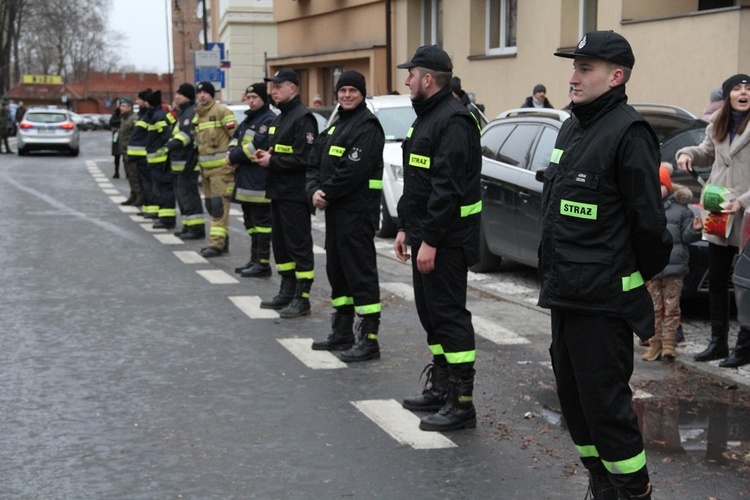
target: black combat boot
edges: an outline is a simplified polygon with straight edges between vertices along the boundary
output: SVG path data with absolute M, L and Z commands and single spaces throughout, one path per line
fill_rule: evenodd
M 236 274 L 240 274 L 247 269 L 249 269 L 256 263 L 252 259 L 251 260 L 246 263 L 246 264 L 236 267 L 235 267 L 234 271 Z
M 332 327 L 331 332 L 325 340 L 318 341 L 314 341 L 312 345 L 312 350 L 345 350 L 352 347 L 355 340 L 353 332 L 354 312 L 344 313 L 337 310 L 332 316 Z
M 370 314 L 363 316 L 357 325 L 356 330 L 356 341 L 352 348 L 341 353 L 340 359 L 345 362 L 355 362 L 380 359 L 380 352 L 378 340 L 378 334 L 380 322 L 379 315 Z
M 271 299 L 262 301 L 260 307 L 266 309 L 280 310 L 286 307 L 293 299 L 295 295 L 296 279 L 293 273 L 281 275 L 280 292 Z
M 177 237 L 181 237 L 184 234 L 188 232 L 188 231 L 187 227 L 183 225 L 179 230 L 173 232 L 173 235 Z
M 271 276 L 272 272 L 270 265 L 267 263 L 254 262 L 253 265 L 241 271 L 240 274 L 241 277 L 251 278 L 255 278 L 266 277 Z
M 419 425 L 420 430 L 443 432 L 476 427 L 476 412 L 473 403 L 473 376 L 464 376 L 451 372 L 449 381 L 448 392 L 445 405 L 436 413 L 422 418 Z
M 133 204 L 133 203 L 136 199 L 135 195 L 131 193 L 129 197 L 124 201 L 120 203 L 120 205 L 127 206 L 129 206 Z
M 652 488 L 649 482 L 646 487 L 645 491 L 638 494 L 634 494 L 629 492 L 625 490 L 618 490 L 617 500 L 651 500 L 652 496 Z
M 310 303 L 309 299 L 310 295 L 310 291 L 313 280 L 309 279 L 298 279 L 297 282 L 294 297 L 288 305 L 279 311 L 280 318 L 294 318 L 309 315 L 310 313 Z
M 611 483 L 607 475 L 596 473 L 590 470 L 589 471 L 589 489 L 585 498 L 592 500 L 618 500 L 618 493 L 616 488 Z
M 709 305 L 711 320 L 711 337 L 709 344 L 705 350 L 694 356 L 694 360 L 700 362 L 715 360 L 728 357 L 729 352 L 728 350 L 729 310 L 728 294 L 722 293 L 709 293 Z
M 425 383 L 423 391 L 420 395 L 413 397 L 408 397 L 403 400 L 402 405 L 405 409 L 416 411 L 436 411 L 443 407 L 446 401 L 449 378 L 448 368 L 443 359 L 442 362 L 435 362 L 427 365 L 423 370 L 420 378 L 425 374 Z
M 736 345 L 731 355 L 721 362 L 719 364 L 720 367 L 731 368 L 735 368 L 750 363 L 750 330 L 742 326 L 739 332 Z

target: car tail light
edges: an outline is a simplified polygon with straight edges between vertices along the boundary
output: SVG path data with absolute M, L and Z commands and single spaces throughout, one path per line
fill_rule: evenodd
M 31 123 L 24 121 L 23 120 L 19 126 L 19 128 L 20 128 L 24 130 L 33 128 L 33 126 Z
M 70 130 L 74 129 L 75 125 L 74 123 L 70 122 L 66 122 L 62 124 L 61 123 L 60 128 L 68 130 Z

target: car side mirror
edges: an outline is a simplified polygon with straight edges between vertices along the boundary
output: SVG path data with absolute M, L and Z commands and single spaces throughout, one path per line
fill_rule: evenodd
M 535 176 L 536 181 L 540 182 L 544 182 L 544 175 L 546 171 L 546 169 L 541 169 L 536 171 Z

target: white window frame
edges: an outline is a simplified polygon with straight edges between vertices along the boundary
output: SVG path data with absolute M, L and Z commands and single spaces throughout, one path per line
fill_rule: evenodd
M 485 53 L 488 55 L 509 55 L 517 53 L 517 45 L 511 46 L 506 46 L 505 41 L 508 29 L 508 23 L 511 21 L 507 19 L 508 2 L 513 0 L 486 0 L 485 17 L 486 21 L 485 38 Z M 492 47 L 490 38 L 492 17 L 491 16 L 491 5 L 493 1 L 500 1 L 499 40 L 494 41 L 497 47 Z
M 596 24 L 596 19 L 597 0 L 579 0 L 579 21 L 578 25 L 579 29 L 579 41 L 587 33 L 590 31 L 593 31 L 597 29 Z M 595 10 L 594 17 L 596 18 L 591 22 L 593 22 L 594 26 L 590 26 L 586 25 L 586 19 L 588 12 L 589 7 Z
M 441 4 L 443 0 L 422 0 L 421 31 L 421 39 L 423 45 L 437 45 L 442 47 L 442 41 L 437 35 L 442 35 L 440 27 L 440 22 L 439 15 L 442 8 Z M 428 3 L 430 6 L 430 11 L 431 15 L 429 20 L 430 24 L 430 38 L 427 40 L 426 31 L 425 7 Z

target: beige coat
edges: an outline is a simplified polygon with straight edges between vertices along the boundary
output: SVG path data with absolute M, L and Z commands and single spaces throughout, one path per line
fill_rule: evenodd
M 711 235 L 704 236 L 709 242 L 724 246 L 728 245 L 740 247 L 741 225 L 744 210 L 750 207 L 750 126 L 747 127 L 743 134 L 736 136 L 730 145 L 728 136 L 723 142 L 716 142 L 713 136 L 713 123 L 710 123 L 706 130 L 706 136 L 701 145 L 683 148 L 677 151 L 676 157 L 684 153 L 691 157 L 694 165 L 705 165 L 712 164 L 711 172 L 708 181 L 714 184 L 720 185 L 730 189 L 740 203 L 743 210 L 735 214 L 729 239 Z

